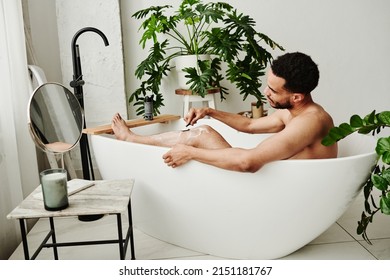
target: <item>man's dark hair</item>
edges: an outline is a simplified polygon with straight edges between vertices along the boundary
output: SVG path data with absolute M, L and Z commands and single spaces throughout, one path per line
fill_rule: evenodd
M 319 78 L 319 72 L 318 67 L 312 59 L 308 55 L 298 52 L 293 53 L 287 53 L 279 57 L 272 62 L 271 67 L 273 73 L 277 76 L 281 78 L 285 79 L 285 83 L 284 88 L 288 91 L 298 93 L 308 94 L 315 89 L 318 84 Z

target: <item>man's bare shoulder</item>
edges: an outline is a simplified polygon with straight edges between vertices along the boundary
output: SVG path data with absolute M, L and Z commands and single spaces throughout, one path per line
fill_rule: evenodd
M 291 116 L 290 112 L 286 109 L 277 109 L 271 114 L 270 115 L 273 119 L 278 120 L 286 124 L 291 117 Z
M 333 120 L 330 114 L 321 106 L 317 104 L 315 104 L 315 105 L 308 109 L 306 113 L 305 111 L 305 117 L 313 118 L 314 117 L 319 121 L 322 123 L 330 125 L 334 126 L 333 125 Z
M 323 136 L 324 135 L 334 126 L 333 120 L 330 114 L 321 106 L 317 104 L 313 104 L 313 105 L 309 107 L 296 117 L 296 121 L 298 121 L 305 124 L 308 128 L 310 127 L 315 130 L 318 131 L 319 135 Z

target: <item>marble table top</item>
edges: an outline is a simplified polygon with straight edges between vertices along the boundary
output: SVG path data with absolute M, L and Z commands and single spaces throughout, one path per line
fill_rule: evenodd
M 110 214 L 121 213 L 127 210 L 127 208 L 134 183 L 134 179 L 129 179 L 125 180 L 94 181 L 94 185 L 69 196 L 69 206 L 65 209 L 57 211 L 48 211 L 44 209 L 42 196 L 38 194 L 41 190 L 40 185 L 10 213 L 7 216 L 8 219 L 38 218 L 51 217 L 58 217 L 101 214 Z

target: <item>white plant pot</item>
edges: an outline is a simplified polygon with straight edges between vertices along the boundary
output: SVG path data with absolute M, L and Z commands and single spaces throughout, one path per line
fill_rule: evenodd
M 197 60 L 210 60 L 210 55 L 205 54 L 207 55 L 185 55 L 177 57 L 176 56 L 175 63 L 176 69 L 178 76 L 178 85 L 180 89 L 190 89 L 190 85 L 186 83 L 190 80 L 184 76 L 188 74 L 182 70 L 185 68 L 192 67 L 197 67 Z

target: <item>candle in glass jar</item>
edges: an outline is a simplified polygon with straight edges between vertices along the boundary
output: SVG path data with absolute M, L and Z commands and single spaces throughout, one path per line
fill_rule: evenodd
M 44 205 L 45 209 L 51 211 L 60 210 L 68 207 L 67 177 L 66 170 L 62 169 L 49 169 L 41 172 L 40 177 L 43 195 Z

